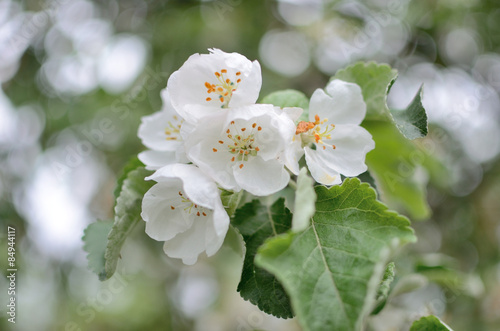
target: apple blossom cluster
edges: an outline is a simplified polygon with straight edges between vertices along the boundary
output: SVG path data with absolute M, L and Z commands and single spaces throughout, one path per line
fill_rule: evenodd
M 299 108 L 284 108 L 257 103 L 262 81 L 260 64 L 236 53 L 226 53 L 217 49 L 211 49 L 209 54 L 193 54 L 169 79 L 166 87 L 161 93 L 163 109 L 143 118 L 138 133 L 144 145 L 150 149 L 139 154 L 139 158 L 154 174 L 146 178 L 157 182 L 144 196 L 141 216 L 146 222 L 146 233 L 153 239 L 165 242 L 164 251 L 168 256 L 181 259 L 185 264 L 194 264 L 203 251 L 209 256 L 216 253 L 222 244 L 229 226 L 229 216 L 221 203 L 220 188 L 236 192 L 243 190 L 256 196 L 268 196 L 288 186 L 291 174 L 299 174 L 299 160 L 304 156 L 311 175 L 319 184 L 332 185 L 341 184 L 341 176 L 356 176 L 366 171 L 365 156 L 375 145 L 370 134 L 360 126 L 367 109 L 359 86 L 339 80 L 330 81 L 325 90 L 317 89 L 310 99 L 309 121 L 298 121 L 303 110 Z

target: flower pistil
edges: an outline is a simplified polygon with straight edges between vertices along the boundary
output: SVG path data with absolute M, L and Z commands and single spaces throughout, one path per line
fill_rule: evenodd
M 237 89 L 238 85 L 241 81 L 241 72 L 239 71 L 235 73 L 236 78 L 233 80 L 229 79 L 227 73 L 227 69 L 223 69 L 219 72 L 215 72 L 214 74 L 218 80 L 218 84 L 213 84 L 205 81 L 205 85 L 208 94 L 215 93 L 216 97 L 221 103 L 221 108 L 227 108 L 233 93 Z M 208 96 L 206 99 L 207 102 L 213 101 L 212 97 Z
M 194 214 L 197 216 L 207 216 L 206 209 L 194 203 L 188 198 L 180 191 L 178 192 L 179 198 L 177 199 L 178 203 L 177 202 L 176 206 L 172 205 L 170 206 L 171 210 L 175 210 L 177 208 L 183 208 L 184 211 L 188 214 L 196 213 Z
M 323 149 L 326 149 L 327 145 L 322 139 L 331 139 L 331 133 L 335 128 L 335 124 L 325 125 L 328 121 L 328 118 L 321 119 L 316 113 L 314 122 L 308 122 L 302 121 L 297 124 L 296 134 L 301 134 L 302 140 L 305 144 L 314 143 L 321 145 Z M 336 146 L 332 144 L 332 148 L 336 150 Z
M 255 139 L 255 131 L 261 131 L 262 127 L 257 125 L 257 123 L 253 123 L 247 134 L 247 127 L 238 128 L 234 121 L 230 121 L 230 127 L 225 131 L 227 139 L 217 141 L 221 145 L 225 145 L 229 153 L 232 155 L 231 162 L 235 162 L 237 161 L 241 162 L 239 166 L 240 170 L 244 166 L 243 162 L 248 160 L 249 156 L 256 156 L 260 150 L 258 146 L 256 146 Z M 218 152 L 218 148 L 212 148 L 213 152 Z

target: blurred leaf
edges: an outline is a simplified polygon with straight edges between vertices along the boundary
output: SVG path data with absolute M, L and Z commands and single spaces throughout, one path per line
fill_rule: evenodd
M 450 296 L 461 296 L 466 295 L 477 298 L 484 293 L 484 285 L 480 277 L 475 274 L 469 274 L 440 266 L 429 267 L 428 268 L 418 267 L 417 270 L 421 275 L 425 276 L 428 280 L 448 289 L 447 291 Z
M 427 285 L 428 281 L 426 277 L 422 275 L 418 274 L 410 274 L 404 276 L 398 280 L 391 293 L 391 297 L 415 291 Z
M 349 82 L 355 83 L 361 87 L 363 95 L 367 108 L 366 120 L 379 120 L 393 122 L 404 136 L 409 139 L 414 139 L 426 136 L 428 131 L 427 126 L 427 118 L 424 107 L 421 102 L 423 88 L 421 87 L 412 101 L 406 109 L 402 110 L 390 110 L 387 105 L 387 95 L 392 85 L 397 77 L 397 71 L 385 64 L 359 62 L 344 69 L 339 70 L 332 79 L 338 79 Z
M 87 252 L 88 267 L 99 276 L 99 278 L 103 277 L 105 273 L 105 260 L 104 256 L 107 243 L 107 237 L 113 224 L 113 221 L 98 221 L 90 224 L 89 224 L 84 231 L 84 235 L 82 239 L 84 243 L 83 249 Z
M 305 230 L 310 224 L 310 219 L 314 214 L 315 210 L 316 194 L 314 190 L 314 185 L 315 181 L 307 174 L 307 169 L 305 167 L 301 169 L 297 179 L 297 188 L 295 194 L 295 201 L 294 212 L 292 220 L 292 231 L 296 232 Z
M 328 189 L 323 186 L 315 186 L 317 195 L 316 212 L 311 221 L 311 225 L 305 231 L 298 233 L 289 232 L 266 241 L 259 250 L 255 260 L 256 264 L 275 274 L 289 294 L 295 314 L 304 330 L 357 330 L 361 328 L 366 316 L 372 311 L 378 286 L 382 278 L 390 252 L 404 244 L 416 240 L 408 219 L 393 212 L 376 199 L 375 191 L 366 183 L 362 183 L 356 178 L 347 178 L 341 186 L 334 186 Z
M 379 313 L 384 307 L 386 303 L 388 298 L 391 285 L 394 280 L 395 273 L 394 270 L 395 266 L 394 262 L 390 262 L 386 267 L 384 275 L 382 280 L 378 288 L 376 296 L 376 306 L 372 313 L 373 315 Z
M 135 226 L 141 219 L 141 205 L 144 194 L 156 183 L 152 181 L 145 181 L 144 178 L 150 175 L 151 171 L 147 170 L 142 166 L 132 170 L 126 167 L 129 171 L 126 175 L 122 182 L 121 189 L 115 205 L 115 216 L 113 226 L 108 236 L 108 240 L 105 253 L 105 274 L 99 279 L 105 280 L 110 278 L 114 274 L 122 245 Z
M 283 90 L 274 92 L 269 94 L 262 99 L 262 103 L 269 104 L 283 108 L 286 107 L 298 107 L 304 110 L 299 119 L 301 121 L 308 121 L 308 114 L 309 100 L 305 94 L 299 91 L 291 89 L 286 89 L 288 90 Z
M 221 189 L 221 193 L 220 195 L 222 203 L 225 209 L 229 216 L 229 218 L 233 216 L 241 200 L 243 192 L 243 190 L 238 191 L 240 192 L 235 192 L 223 189 Z
M 262 311 L 275 316 L 283 318 L 289 318 L 293 316 L 288 297 L 282 286 L 274 276 L 268 272 L 254 265 L 254 258 L 258 248 L 267 239 L 281 234 L 290 229 L 291 225 L 292 215 L 285 207 L 283 198 L 279 198 L 272 206 L 264 205 L 258 200 L 253 200 L 237 210 L 232 225 L 237 228 L 243 237 L 246 245 L 246 250 L 241 279 L 237 289 L 243 298 L 258 306 Z
M 451 331 L 453 330 L 438 318 L 436 316 L 430 315 L 421 318 L 413 323 L 410 329 L 410 331 Z
M 416 176 L 417 167 L 424 162 L 429 157 L 424 151 L 417 148 L 413 143 L 404 138 L 398 130 L 390 123 L 378 121 L 366 121 L 362 124 L 372 135 L 376 145 L 375 149 L 367 154 L 366 161 L 371 174 L 375 177 L 378 189 L 382 195 L 382 199 L 393 208 L 406 211 L 412 218 L 419 219 L 427 219 L 430 215 L 430 210 L 426 198 L 425 183 Z
M 399 130 L 406 138 L 411 139 L 421 138 L 426 136 L 428 132 L 427 121 L 427 116 L 424 108 L 421 101 L 423 92 L 423 86 L 421 86 L 416 95 L 412 101 L 406 109 L 402 110 L 391 110 L 392 115 L 395 123 Z
M 390 112 L 387 106 L 387 95 L 392 85 L 397 77 L 397 71 L 386 64 L 379 64 L 375 62 L 360 62 L 338 71 L 331 79 L 339 79 L 348 82 L 355 83 L 361 87 L 364 99 L 367 106 L 366 120 L 388 120 L 392 121 Z

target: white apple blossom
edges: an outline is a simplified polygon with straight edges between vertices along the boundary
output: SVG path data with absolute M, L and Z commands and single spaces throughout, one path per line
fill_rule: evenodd
M 207 114 L 220 111 L 220 108 L 231 108 L 255 103 L 259 94 L 262 82 L 260 63 L 256 61 L 252 62 L 242 55 L 237 53 L 226 53 L 218 49 L 209 49 L 210 54 L 194 54 L 175 72 L 169 78 L 167 88 L 172 104 L 179 114 L 189 122 L 194 123 Z
M 366 115 L 366 108 L 360 87 L 355 84 L 333 79 L 326 87 L 326 92 L 319 88 L 312 95 L 309 107 L 309 122 L 298 122 L 295 139 L 287 153 L 287 161 L 296 165 L 291 170 L 298 170 L 297 160 L 305 152 L 305 160 L 313 178 L 319 183 L 326 185 L 341 184 L 341 174 L 345 176 L 356 176 L 367 170 L 365 162 L 366 154 L 374 148 L 375 144 L 369 132 L 359 125 Z M 300 142 L 303 147 L 303 151 L 297 148 Z
M 161 93 L 163 106 L 161 110 L 148 116 L 144 116 L 141 121 L 141 125 L 139 126 L 138 135 L 144 145 L 150 149 L 143 152 L 139 153 L 138 157 L 146 166 L 147 170 L 156 170 L 165 165 L 179 162 L 182 163 L 187 163 L 188 161 L 185 156 L 183 142 L 180 133 L 181 127 L 185 125 L 184 131 L 189 126 L 176 112 L 172 105 L 165 89 Z
M 192 132 L 184 137 L 186 154 L 189 159 L 217 182 L 221 186 L 226 189 L 238 191 L 242 189 L 259 196 L 272 194 L 284 188 L 289 180 L 289 174 L 286 170 L 281 157 L 288 143 L 292 140 L 295 130 L 295 125 L 286 112 L 277 107 L 265 104 L 256 104 L 234 108 L 227 112 L 221 112 L 205 117 L 203 123 L 196 126 Z
M 159 241 L 165 241 L 164 252 L 172 258 L 180 258 L 186 264 L 192 265 L 197 261 L 199 254 L 205 251 L 208 257 L 214 255 L 222 245 L 229 226 L 229 217 L 223 207 L 220 198 L 220 191 L 214 182 L 194 165 L 180 164 L 172 164 L 161 168 L 145 179 L 158 181 L 145 195 L 142 202 L 142 217 L 146 223 L 146 233 L 152 238 Z

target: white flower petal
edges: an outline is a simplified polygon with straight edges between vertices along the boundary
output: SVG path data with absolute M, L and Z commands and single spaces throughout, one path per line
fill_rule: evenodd
M 141 215 L 146 223 L 146 233 L 152 238 L 159 241 L 169 240 L 179 233 L 186 231 L 193 224 L 193 218 L 185 217 L 180 209 L 171 210 L 171 206 L 177 206 L 179 197 L 177 192 L 182 189 L 180 180 L 173 180 L 170 182 L 166 182 L 155 184 L 144 196 L 142 203 L 142 211 Z
M 285 145 L 285 150 L 282 156 L 280 157 L 283 161 L 285 165 L 293 174 L 298 175 L 300 170 L 299 167 L 299 161 L 304 154 L 304 150 L 301 145 L 302 145 L 300 135 L 296 135 L 290 144 Z
M 185 148 L 183 144 L 175 151 L 175 157 L 177 162 L 186 164 L 190 162 L 190 161 L 187 157 L 185 152 Z
M 174 178 L 179 178 L 182 182 L 182 189 L 187 195 L 190 200 L 199 205 L 213 210 L 215 207 L 215 201 L 220 200 L 219 190 L 214 181 L 194 165 L 180 164 L 172 164 L 159 169 L 146 179 L 151 179 L 160 183 L 163 182 L 169 182 Z
M 288 172 L 284 169 L 284 165 L 274 161 L 265 161 L 259 157 L 254 157 L 243 163 L 244 166 L 241 168 L 237 165 L 234 166 L 234 175 L 237 182 L 243 189 L 257 196 L 266 196 L 277 192 L 287 186 L 290 178 Z
M 274 108 L 277 109 L 277 113 L 279 114 L 283 113 L 287 115 L 293 122 L 298 121 L 304 110 L 302 108 L 296 107 L 286 107 L 282 108 L 276 107 Z
M 166 165 L 175 163 L 179 162 L 178 157 L 174 151 L 162 151 L 149 150 L 139 153 L 138 156 L 139 160 L 145 164 L 147 170 L 156 170 Z
M 260 91 L 262 83 L 261 69 L 260 65 L 257 61 L 253 61 L 251 70 L 246 77 L 242 80 L 237 89 L 233 93 L 232 97 L 229 103 L 230 108 L 236 107 L 244 105 L 253 104 L 257 101 Z
M 221 186 L 226 189 L 231 190 L 240 190 L 232 174 L 231 160 L 233 156 L 228 150 L 226 144 L 220 144 L 222 137 L 224 126 L 223 126 L 225 118 L 224 114 L 216 114 L 215 116 L 211 116 L 204 125 L 199 124 L 186 140 L 185 144 L 186 154 L 188 158 Z
M 364 101 L 360 87 L 355 84 L 346 82 L 339 80 L 333 80 L 326 86 L 326 93 L 321 89 L 317 89 L 313 94 L 310 101 L 309 110 L 309 118 L 313 123 L 315 115 L 319 115 L 321 119 L 327 118 L 329 124 L 354 124 L 359 125 L 363 120 L 366 114 L 366 105 Z
M 278 114 L 275 107 L 271 105 L 255 104 L 257 105 L 246 106 L 230 109 L 230 111 L 205 117 L 195 128 L 185 140 L 186 156 L 225 189 L 240 190 L 239 182 L 235 178 L 235 172 L 241 173 L 237 170 L 255 158 L 260 158 L 265 163 L 265 167 L 255 171 L 255 175 L 259 175 L 267 178 L 268 168 L 284 170 L 284 164 L 283 155 L 287 146 L 292 142 L 295 131 L 295 126 L 292 120 L 284 113 Z
M 306 146 L 305 151 L 305 158 L 308 168 L 311 173 L 312 177 L 319 183 L 325 185 L 335 185 L 341 183 L 341 177 L 339 173 L 332 169 L 325 167 L 324 161 L 318 157 L 317 151 L 313 150 Z
M 265 160 L 275 159 L 285 148 L 292 140 L 295 132 L 295 126 L 288 114 L 284 112 L 278 107 L 266 104 L 254 104 L 256 105 L 247 106 L 231 109 L 228 113 L 225 129 L 229 128 L 239 134 L 241 133 L 240 130 L 244 129 L 246 133 L 255 135 L 255 141 L 254 145 L 260 149 L 258 155 Z M 234 128 L 229 124 L 234 120 Z
M 184 63 L 182 67 L 171 75 L 168 81 L 167 89 L 175 109 L 189 122 L 196 122 L 200 114 L 216 112 L 222 107 L 234 107 L 256 103 L 261 86 L 261 77 L 260 66 L 257 61 L 252 62 L 240 54 L 234 53 L 227 53 L 213 49 L 210 54 L 194 54 Z M 210 90 L 210 86 L 215 87 Z M 222 91 L 218 92 L 220 87 Z
M 370 133 L 362 127 L 355 125 L 337 125 L 331 134 L 331 139 L 324 141 L 327 148 L 323 149 L 321 144 L 317 144 L 317 152 L 318 156 L 324 163 L 327 168 L 334 169 L 345 176 L 356 176 L 366 171 L 367 167 L 365 163 L 366 154 L 374 148 L 375 144 Z M 333 150 L 332 143 L 337 147 Z
M 217 237 L 223 236 L 224 237 L 228 230 L 229 224 L 229 217 L 221 202 L 220 197 L 218 198 L 216 202 L 213 214 L 213 228 L 214 232 Z M 209 251 L 206 252 L 209 256 L 211 255 Z M 207 237 L 210 239 L 211 241 L 211 237 Z
M 169 257 L 182 259 L 183 263 L 189 265 L 193 265 L 197 261 L 199 254 L 206 250 L 207 244 L 206 240 L 207 222 L 196 220 L 190 228 L 184 232 L 178 234 L 170 240 L 165 242 L 163 249 L 164 251 Z
M 206 240 L 206 252 L 207 256 L 211 256 L 217 252 L 220 248 L 223 242 L 228 230 L 230 221 L 228 215 L 219 199 L 219 202 L 216 206 L 214 210 L 212 215 L 208 215 L 213 219 L 207 223 L 206 234 L 205 238 Z M 201 219 L 202 221 L 205 219 Z
M 164 100 L 163 109 L 148 116 L 142 117 L 138 132 L 139 137 L 145 146 L 151 149 L 161 151 L 175 151 L 181 143 L 182 139 L 180 135 L 180 131 L 182 122 L 182 118 L 176 113 L 164 92 L 162 92 L 162 99 Z
M 199 254 L 206 250 L 208 257 L 216 253 L 221 246 L 229 226 L 229 217 L 223 207 L 220 198 L 220 192 L 215 183 L 196 166 L 183 164 L 174 164 L 163 167 L 147 178 L 158 182 L 146 194 L 143 200 L 142 211 L 141 215 L 146 222 L 146 232 L 153 238 L 159 240 L 165 240 L 164 249 L 165 253 L 171 257 L 180 258 L 187 264 L 195 264 Z

